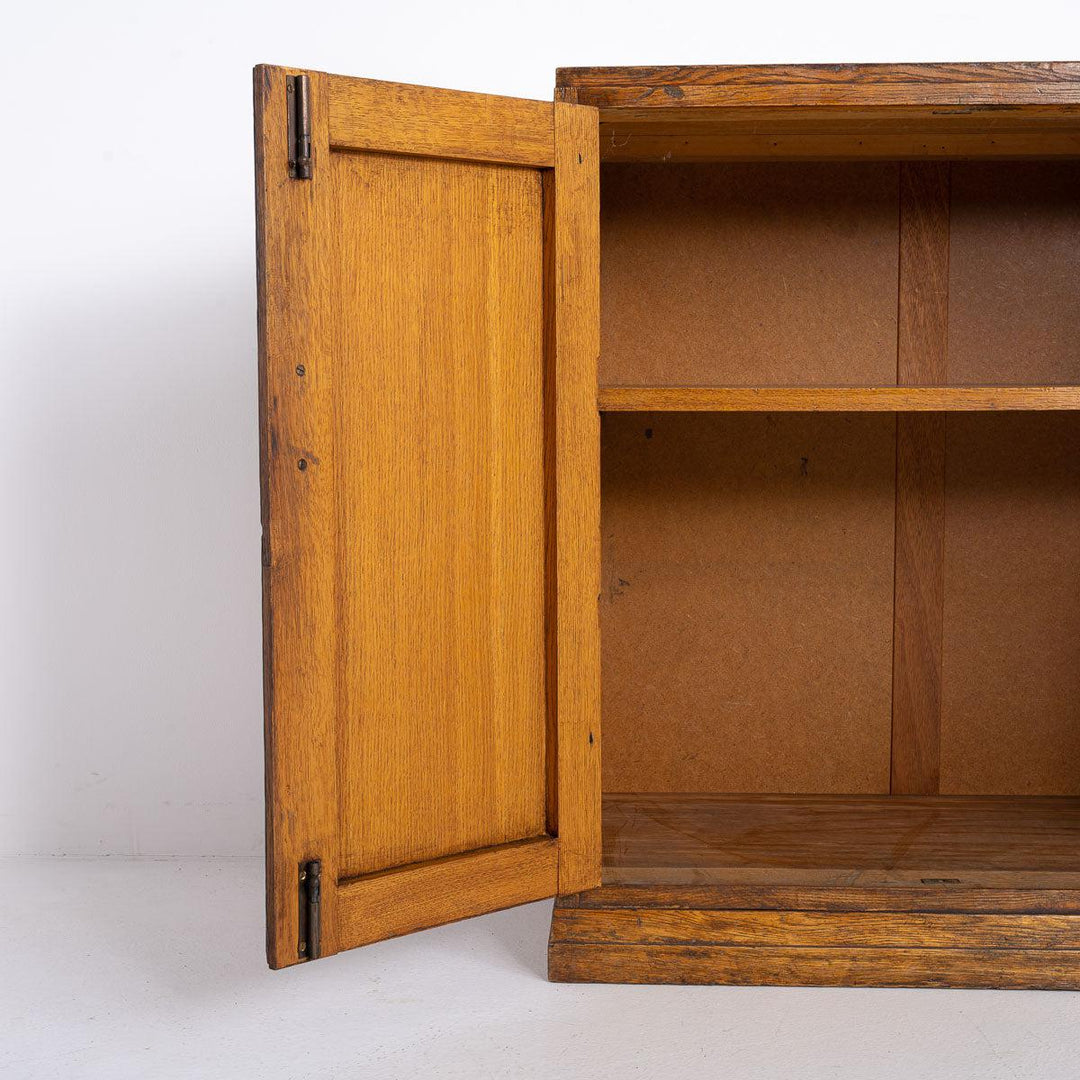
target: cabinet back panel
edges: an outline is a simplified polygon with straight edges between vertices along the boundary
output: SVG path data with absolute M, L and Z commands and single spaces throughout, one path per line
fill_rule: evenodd
M 961 384 L 1080 384 L 1080 162 L 954 162 L 951 168 L 951 221 L 949 263 L 948 382 Z
M 1080 416 L 1074 413 L 951 415 L 947 417 L 941 743 L 941 793 L 1080 795 Z
M 338 686 L 341 813 L 340 874 L 350 876 L 540 834 L 545 830 L 543 351 L 541 178 L 538 170 L 367 154 L 332 154 L 323 167 L 331 169 L 335 193 L 333 362 L 338 387 L 337 437 L 339 632 L 342 648 Z
M 879 385 L 896 383 L 899 172 L 896 163 L 725 163 L 690 165 L 608 165 L 601 173 L 601 383 L 605 385 Z
M 605 791 L 885 793 L 889 792 L 894 552 L 895 417 L 889 414 L 641 414 L 605 414 L 602 425 L 602 556 L 601 633 Z

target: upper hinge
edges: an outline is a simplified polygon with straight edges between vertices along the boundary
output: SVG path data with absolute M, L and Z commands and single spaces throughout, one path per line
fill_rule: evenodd
M 297 179 L 312 179 L 310 96 L 310 81 L 307 75 L 288 76 L 286 80 L 288 115 L 288 164 L 290 177 Z
M 321 862 L 317 860 L 309 860 L 299 865 L 299 898 L 300 906 L 298 956 L 302 959 L 318 959 L 321 954 Z

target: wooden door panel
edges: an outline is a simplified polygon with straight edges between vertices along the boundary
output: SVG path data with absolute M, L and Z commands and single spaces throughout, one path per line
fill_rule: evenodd
M 372 154 L 331 154 L 333 221 L 332 293 L 334 304 L 339 539 L 337 546 L 342 665 L 338 723 L 341 758 L 341 874 L 353 876 L 545 833 L 544 538 L 542 264 L 542 197 L 539 171 L 521 167 Z
M 312 178 L 288 176 L 288 70 L 256 69 L 266 682 L 268 955 L 275 967 L 458 918 L 600 883 L 597 597 L 598 589 L 598 418 L 595 405 L 598 275 L 596 116 L 594 110 L 309 74 Z M 313 911 L 301 870 L 313 859 L 321 865 L 317 919 Z

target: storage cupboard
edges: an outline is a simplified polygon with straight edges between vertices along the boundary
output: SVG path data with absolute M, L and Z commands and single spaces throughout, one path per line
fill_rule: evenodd
M 553 104 L 266 67 L 255 69 L 267 791 L 268 961 L 275 968 L 518 903 L 554 896 L 549 977 L 570 981 L 1080 988 L 1080 63 L 966 65 L 596 68 L 559 70 Z

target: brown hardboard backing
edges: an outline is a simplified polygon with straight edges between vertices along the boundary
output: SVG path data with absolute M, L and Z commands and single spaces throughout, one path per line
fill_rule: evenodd
M 605 791 L 659 791 L 888 793 L 893 612 L 895 418 L 888 414 L 607 414 L 602 423 L 602 565 L 601 622 L 604 753 L 603 780 Z
M 901 416 L 907 452 L 898 458 L 893 418 L 778 416 L 608 415 L 604 427 L 604 593 L 601 601 L 606 791 L 876 792 L 889 790 L 889 648 L 916 630 L 925 647 L 894 655 L 903 712 L 892 716 L 893 791 L 1004 794 L 1080 794 L 1080 651 L 1073 644 L 1080 617 L 1080 417 L 1052 414 Z M 849 214 L 850 230 L 825 229 L 792 274 L 793 254 L 831 212 L 854 205 L 858 176 L 867 209 L 865 166 L 831 166 L 836 184 L 815 187 L 808 166 L 609 166 L 604 174 L 602 385 L 885 383 L 905 382 L 968 385 L 1080 383 L 1075 282 L 1080 279 L 1080 167 L 1075 163 L 958 163 L 910 166 L 907 187 L 890 180 L 892 269 L 843 286 L 843 273 L 884 216 Z M 868 341 L 878 322 L 864 319 L 868 304 L 828 305 L 846 289 L 860 288 L 889 308 L 889 338 L 869 369 L 855 371 L 849 352 L 826 349 L 827 338 Z M 807 458 L 832 485 L 808 495 L 785 471 L 801 439 L 818 441 Z M 902 538 L 922 538 L 896 566 L 896 611 L 888 601 L 895 525 Z M 915 482 L 933 459 L 943 491 L 927 502 Z M 911 505 L 937 511 L 894 517 L 897 474 Z M 906 436 L 919 425 L 934 429 L 929 445 Z M 924 566 L 928 551 L 942 564 L 933 574 Z M 784 188 L 803 169 L 800 191 Z M 835 596 L 858 598 L 855 606 L 832 603 Z
M 952 166 L 951 233 L 950 237 L 948 366 L 949 382 L 960 385 L 1021 384 L 1075 384 L 1080 382 L 1080 229 L 1080 161 L 1055 162 L 955 162 Z
M 699 165 L 606 165 L 601 172 L 601 385 L 895 385 L 896 360 L 898 233 L 898 166 L 894 163 L 714 163 Z
M 952 414 L 947 419 L 941 741 L 941 793 L 1080 795 L 1080 415 L 1073 413 L 1039 414 Z

